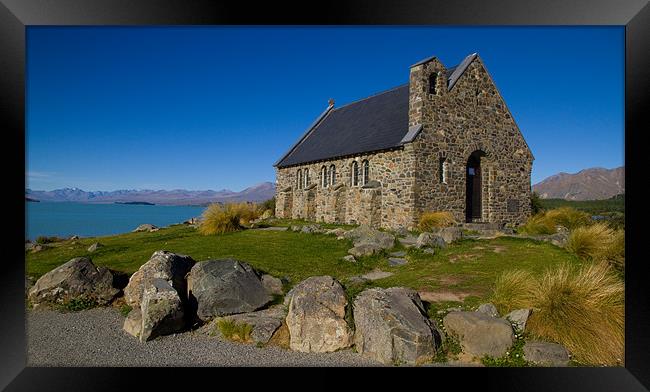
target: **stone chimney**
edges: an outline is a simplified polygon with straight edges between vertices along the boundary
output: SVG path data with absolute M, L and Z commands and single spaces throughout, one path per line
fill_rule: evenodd
M 424 114 L 431 113 L 436 101 L 447 93 L 447 88 L 446 67 L 435 57 L 430 57 L 412 65 L 410 68 L 409 87 L 409 127 L 417 125 L 425 125 L 425 122 L 431 122 L 431 118 Z

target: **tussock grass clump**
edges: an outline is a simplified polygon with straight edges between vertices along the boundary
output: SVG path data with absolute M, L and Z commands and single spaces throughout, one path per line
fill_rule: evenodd
M 433 230 L 439 228 L 451 226 L 455 224 L 455 220 L 453 216 L 450 212 L 444 211 L 437 211 L 433 212 L 426 212 L 421 215 L 418 226 L 419 230 L 424 232 Z
M 553 226 L 561 225 L 571 230 L 575 229 L 579 227 L 586 226 L 591 223 L 591 216 L 585 212 L 569 207 L 561 207 L 559 208 L 553 209 L 546 212 L 545 217 Z
M 219 330 L 223 336 L 227 339 L 234 341 L 243 342 L 250 342 L 251 338 L 252 326 L 248 324 L 244 323 L 238 323 L 233 320 L 226 318 L 222 318 L 217 321 L 216 325 Z
M 556 229 L 554 224 L 546 218 L 545 213 L 539 213 L 541 214 L 534 215 L 529 218 L 525 224 L 519 227 L 519 231 L 527 234 L 531 234 L 535 235 L 540 234 L 551 234 L 555 233 Z
M 514 309 L 519 309 L 528 307 L 533 300 L 531 297 L 536 282 L 534 276 L 529 271 L 523 270 L 511 270 L 505 272 L 498 276 L 495 284 L 495 288 L 490 302 L 496 306 L 500 314 L 504 315 Z
M 583 259 L 601 259 L 608 251 L 609 246 L 613 243 L 615 236 L 615 232 L 605 224 L 601 223 L 597 223 L 587 227 L 580 227 L 572 231 L 568 239 L 566 249 Z
M 215 203 L 209 205 L 203 213 L 201 222 L 198 231 L 205 235 L 223 234 L 224 233 L 238 231 L 242 229 L 244 225 L 249 223 L 250 221 L 259 217 L 259 210 L 256 205 L 245 203 L 228 203 L 223 205 Z
M 578 269 L 566 264 L 547 270 L 540 278 L 534 279 L 519 289 L 515 289 L 513 283 L 517 281 L 518 275 L 512 272 L 505 273 L 498 281 L 495 290 L 496 299 L 501 301 L 500 305 L 503 313 L 519 308 L 532 308 L 533 310 L 526 327 L 527 332 L 538 337 L 563 344 L 573 355 L 575 360 L 586 364 L 603 365 L 614 365 L 622 363 L 624 343 L 624 283 L 605 262 L 589 263 Z M 505 292 L 515 301 L 508 305 L 503 302 Z

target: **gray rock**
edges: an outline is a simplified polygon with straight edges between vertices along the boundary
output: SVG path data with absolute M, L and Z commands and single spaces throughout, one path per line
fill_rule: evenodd
M 537 364 L 555 366 L 566 366 L 569 361 L 569 354 L 565 347 L 559 344 L 535 341 L 527 341 L 523 347 L 524 357 L 525 360 Z
M 281 326 L 286 314 L 284 306 L 275 306 L 268 309 L 247 313 L 225 316 L 221 318 L 225 319 L 229 319 L 237 323 L 243 323 L 252 326 L 251 339 L 256 343 L 267 343 L 271 338 L 277 329 Z M 219 319 L 215 319 L 214 323 L 217 323 Z
M 444 238 L 443 239 L 447 245 L 462 238 L 463 235 L 461 227 L 443 227 L 445 228 L 439 228 L 432 233 Z
M 416 245 L 418 237 L 411 235 L 409 235 L 404 238 L 398 238 L 398 240 L 404 247 L 409 248 L 413 247 Z
M 508 320 L 520 331 L 524 332 L 527 320 L 530 315 L 531 311 L 530 309 L 519 309 L 511 312 L 503 317 Z
M 87 250 L 89 252 L 93 252 L 97 250 L 98 248 L 103 247 L 104 247 L 104 245 L 98 242 L 96 242 L 91 245 L 90 246 Z
M 378 253 L 382 251 L 382 247 L 375 244 L 365 243 L 363 244 L 359 244 L 348 250 L 349 254 L 357 258 L 365 256 L 369 256 Z
M 79 240 L 80 237 L 78 235 L 74 235 L 70 237 L 69 240 Z
M 423 251 L 424 253 L 432 255 L 436 253 L 436 248 L 425 248 Z
M 363 275 L 360 277 L 370 281 L 382 279 L 393 275 L 393 273 L 392 272 L 388 272 L 382 271 L 378 269 L 376 269 Z
M 141 304 L 142 326 L 139 338 L 141 342 L 148 341 L 160 336 L 178 332 L 184 329 L 185 325 L 183 304 L 177 290 L 166 280 L 157 278 L 153 280 L 145 286 Z
M 481 304 L 476 311 L 482 313 L 486 314 L 493 317 L 499 317 L 498 311 L 496 307 L 492 304 L 491 303 L 487 303 L 485 304 Z
M 142 330 L 142 314 L 140 308 L 135 308 L 130 311 L 125 320 L 123 326 L 123 330 L 129 334 L 135 337 L 139 337 Z
M 329 276 L 319 276 L 308 278 L 297 285 L 286 295 L 285 304 L 289 305 L 286 321 L 290 334 L 290 348 L 295 351 L 306 352 L 331 352 L 348 347 L 352 344 L 353 334 L 345 319 L 345 309 L 348 304 L 343 287 L 333 278 Z
M 126 303 L 135 308 L 140 306 L 145 284 L 149 284 L 152 280 L 157 278 L 167 280 L 177 291 L 184 302 L 187 298 L 187 283 L 185 277 L 195 263 L 191 257 L 162 250 L 153 253 L 150 259 L 144 264 L 130 277 L 129 282 L 124 291 Z
M 349 285 L 363 284 L 369 281 L 369 279 L 367 279 L 361 276 L 352 276 L 347 279 L 348 286 Z
M 131 232 L 150 232 L 155 230 L 153 229 L 158 229 L 158 227 L 154 225 L 150 224 L 141 224 L 135 229 Z
M 343 234 L 344 237 L 352 240 L 355 247 L 357 246 L 369 244 L 381 249 L 390 249 L 394 246 L 395 238 L 392 234 L 380 231 L 367 225 L 362 225 Z
M 424 232 L 419 235 L 415 244 L 415 247 L 419 249 L 422 248 L 429 247 L 433 248 L 434 247 L 445 248 L 446 244 L 445 240 L 440 236 L 429 232 Z
M 406 259 L 402 258 L 390 258 L 389 257 L 388 262 L 390 266 L 395 266 L 404 265 L 408 263 L 408 262 Z
M 355 263 L 357 261 L 353 255 L 347 255 L 342 258 L 344 261 L 351 262 Z
M 341 228 L 337 228 L 329 230 L 328 230 L 324 233 L 330 235 L 334 235 L 337 237 L 343 236 L 345 233 L 347 231 Z
M 448 313 L 443 319 L 443 324 L 447 332 L 458 337 L 463 352 L 479 357 L 487 355 L 494 357 L 502 357 L 512 345 L 514 341 L 514 334 L 511 326 L 509 322 L 503 319 L 495 318 L 483 313 L 477 312 L 456 311 Z
M 303 233 L 307 233 L 314 234 L 323 233 L 326 231 L 325 230 L 321 228 L 321 226 L 314 224 L 310 225 L 306 225 L 302 227 L 300 231 Z
M 393 257 L 402 257 L 406 256 L 407 253 L 404 251 L 397 251 L 399 252 L 394 252 L 390 253 L 390 256 Z
M 267 292 L 271 295 L 283 295 L 283 285 L 281 280 L 271 275 L 266 274 L 261 276 L 261 281 L 262 285 Z
M 290 226 L 289 230 L 296 232 L 297 232 L 301 231 L 302 227 L 301 226 L 293 225 L 291 226 Z
M 355 300 L 353 310 L 356 328 L 355 337 L 355 345 L 358 352 L 386 364 L 404 363 L 411 364 L 419 364 L 430 360 L 435 356 L 436 350 L 441 341 L 441 335 L 426 316 L 423 305 L 416 291 L 404 288 L 395 287 L 387 289 L 374 288 L 366 290 L 359 294 Z
M 399 227 L 395 232 L 395 234 L 399 237 L 406 237 L 412 234 L 405 228 L 403 227 Z
M 96 267 L 89 258 L 83 257 L 73 258 L 73 259 L 43 275 L 28 292 L 28 298 L 32 304 L 55 303 L 61 303 L 79 297 L 84 297 L 92 299 L 102 306 L 113 300 L 120 290 L 113 286 L 113 274 L 106 267 Z
M 196 303 L 198 317 L 204 321 L 214 317 L 255 311 L 268 303 L 271 299 L 255 271 L 246 263 L 231 259 L 223 259 L 221 260 L 210 260 L 197 263 L 191 269 L 187 279 L 188 289 L 191 302 Z

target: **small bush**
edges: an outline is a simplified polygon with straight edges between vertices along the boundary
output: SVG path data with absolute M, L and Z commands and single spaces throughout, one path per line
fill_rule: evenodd
M 437 228 L 452 226 L 456 223 L 451 213 L 446 211 L 439 211 L 435 212 L 426 212 L 421 215 L 418 226 L 418 229 L 424 232 L 433 230 Z
M 561 225 L 571 230 L 584 226 L 589 225 L 591 221 L 590 215 L 585 212 L 569 207 L 560 207 L 546 212 L 545 217 L 553 226 Z
M 261 203 L 261 207 L 260 205 L 262 211 L 268 210 L 275 211 L 276 200 L 274 196 L 273 198 L 267 200 Z
M 38 236 L 35 241 L 36 243 L 41 244 L 45 244 L 63 241 L 64 239 L 59 237 L 53 236 Z
M 532 214 L 537 214 L 542 212 L 543 210 L 543 205 L 541 200 L 539 196 L 536 192 L 532 192 L 531 197 L 531 208 Z
M 217 327 L 221 333 L 225 338 L 233 341 L 244 342 L 250 342 L 251 338 L 252 326 L 245 323 L 238 323 L 230 319 L 226 318 L 222 318 L 217 321 Z
M 531 335 L 563 344 L 573 355 L 576 360 L 582 363 L 612 365 L 621 364 L 624 344 L 624 285 L 622 280 L 614 273 L 607 263 L 599 262 L 589 264 L 577 269 L 565 264 L 548 270 L 539 278 L 531 280 L 531 284 L 527 284 L 516 290 L 514 282 L 521 277 L 513 278 L 513 272 L 506 273 L 497 282 L 495 302 L 499 302 L 502 314 L 518 308 L 532 308 L 533 312 L 528 320 L 526 329 Z M 504 292 L 514 299 L 513 303 L 506 306 Z
M 601 259 L 606 255 L 615 238 L 615 232 L 604 223 L 597 223 L 591 226 L 577 228 L 572 231 L 568 239 L 566 249 L 583 259 Z
M 545 213 L 541 213 L 536 215 L 531 216 L 525 224 L 519 227 L 518 231 L 523 233 L 535 235 L 546 234 L 551 234 L 555 233 L 556 229 L 554 224 L 546 218 Z
M 132 310 L 133 309 L 130 305 L 126 304 L 124 305 L 122 305 L 119 310 L 122 316 L 127 317 L 128 315 Z
M 93 308 L 98 305 L 94 299 L 84 296 L 73 298 L 65 302 L 61 306 L 61 310 L 66 311 L 72 311 L 72 312 L 85 310 Z
M 221 234 L 241 230 L 243 226 L 259 216 L 260 212 L 256 205 L 247 203 L 230 203 L 223 205 L 215 203 L 208 206 L 202 215 L 202 219 L 198 231 L 205 235 Z

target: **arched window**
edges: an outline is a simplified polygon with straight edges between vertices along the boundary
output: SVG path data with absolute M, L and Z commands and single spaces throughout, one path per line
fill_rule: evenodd
M 358 165 L 357 161 L 353 161 L 352 166 L 352 171 L 351 169 L 352 175 L 352 186 L 357 186 L 358 184 L 359 174 Z
M 296 184 L 296 188 L 298 189 L 302 188 L 302 171 L 299 169 L 298 169 L 296 177 L 297 181 Z
M 364 160 L 362 164 L 363 170 L 362 185 L 366 185 L 370 180 L 369 171 L 369 162 L 368 160 Z
M 336 172 L 335 165 L 331 165 L 329 169 L 329 175 L 330 183 L 333 187 L 336 183 Z
M 432 73 L 429 77 L 429 94 L 436 94 L 436 89 L 437 73 Z
M 324 188 L 328 186 L 327 169 L 325 166 L 322 166 L 321 171 L 321 186 Z
M 439 160 L 439 179 L 440 183 L 446 184 L 447 183 L 448 173 L 448 163 L 446 159 L 447 158 L 441 157 Z
M 309 169 L 305 168 L 307 169 L 304 169 L 304 188 L 307 188 L 310 182 L 309 177 Z

